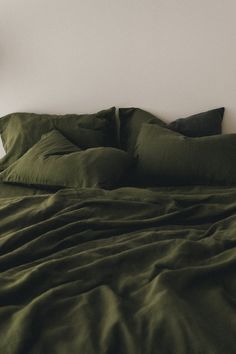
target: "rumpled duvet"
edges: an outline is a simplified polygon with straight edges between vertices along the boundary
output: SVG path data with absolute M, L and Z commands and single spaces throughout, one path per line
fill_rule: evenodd
M 99 189 L 65 189 L 52 194 L 4 196 L 0 201 L 0 354 L 236 354 L 236 188 L 181 187 L 163 189 L 122 188 L 111 191 Z

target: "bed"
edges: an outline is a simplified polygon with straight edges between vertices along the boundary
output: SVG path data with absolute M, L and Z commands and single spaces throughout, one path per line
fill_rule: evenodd
M 191 354 L 235 354 L 236 344 L 236 186 L 222 185 L 162 185 L 156 186 L 139 184 L 131 186 L 129 182 L 114 188 L 94 187 L 63 187 L 41 186 L 5 182 L 7 168 L 1 173 L 0 197 L 0 353 L 9 354 L 96 354 L 100 353 L 113 354 Z M 21 171 L 17 158 L 14 172 Z

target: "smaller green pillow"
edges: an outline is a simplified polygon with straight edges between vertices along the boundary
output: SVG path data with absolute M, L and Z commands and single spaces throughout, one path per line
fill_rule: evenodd
M 60 132 L 55 130 L 43 135 L 39 142 L 37 143 L 20 158 L 0 174 L 2 182 L 16 183 L 19 184 L 52 187 L 70 187 L 74 188 L 89 187 L 93 187 L 110 188 L 118 185 L 125 174 L 131 163 L 131 159 L 125 151 L 110 147 L 99 147 L 82 150 L 65 138 Z
M 167 127 L 186 136 L 191 137 L 198 137 L 214 135 L 221 134 L 222 130 L 222 122 L 224 114 L 225 107 L 219 108 L 195 114 L 185 118 L 180 118 L 170 123 Z
M 187 185 L 196 184 L 219 185 L 229 185 L 236 184 L 236 134 L 228 134 L 194 138 L 187 137 L 171 130 L 152 124 L 143 124 L 138 138 L 135 153 L 137 160 L 137 173 L 142 184 L 155 185 Z

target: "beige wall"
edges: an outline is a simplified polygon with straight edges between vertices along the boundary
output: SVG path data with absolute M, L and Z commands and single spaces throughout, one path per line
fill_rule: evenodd
M 57 113 L 74 112 L 92 112 L 112 105 L 121 106 L 138 106 L 158 114 L 167 120 L 223 105 L 227 108 L 225 118 L 225 131 L 236 131 L 236 0 L 65 0 L 0 0 L 0 116 L 15 111 L 53 112 Z

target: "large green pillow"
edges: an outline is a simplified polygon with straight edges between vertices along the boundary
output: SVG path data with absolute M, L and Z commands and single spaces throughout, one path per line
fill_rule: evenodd
M 133 154 L 139 132 L 143 123 L 150 123 L 169 128 L 187 136 L 194 137 L 199 137 L 220 134 L 222 129 L 222 122 L 224 113 L 224 109 L 223 107 L 192 115 L 185 118 L 180 118 L 168 124 L 165 123 L 160 119 L 148 112 L 138 108 L 119 108 L 120 132 L 120 144 L 121 148 L 130 153 Z
M 16 113 L 10 114 L 0 119 L 0 132 L 6 154 L 0 161 L 0 170 L 3 170 L 15 161 L 37 142 L 39 141 L 42 135 L 54 129 L 59 131 L 73 143 L 83 148 L 86 148 L 102 146 L 116 146 L 115 110 L 115 106 L 109 109 L 101 111 L 95 114 L 83 114 L 79 115 L 73 114 L 57 115 L 26 113 Z
M 161 184 L 176 185 L 180 184 L 185 185 L 189 184 L 228 185 L 236 184 L 236 134 L 217 135 L 205 137 L 193 138 L 187 137 L 171 130 L 152 124 L 143 124 L 139 135 L 137 141 L 135 152 L 137 159 L 137 172 L 139 179 L 142 183 L 156 185 Z
M 35 185 L 41 187 L 73 187 L 77 188 L 86 187 L 94 187 L 111 188 L 119 184 L 131 164 L 131 160 L 127 153 L 116 148 L 108 147 L 99 147 L 82 150 L 65 138 L 60 132 L 54 130 L 42 136 L 40 140 L 21 157 L 0 174 L 1 180 L 5 182 L 29 185 Z

